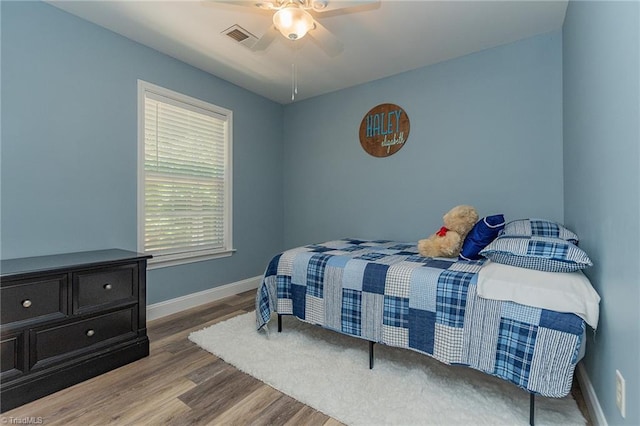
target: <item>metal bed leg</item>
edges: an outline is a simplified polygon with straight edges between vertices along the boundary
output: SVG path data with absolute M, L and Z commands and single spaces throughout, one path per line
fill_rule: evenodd
M 535 401 L 535 395 L 534 393 L 530 393 L 530 413 L 529 422 L 530 426 L 534 426 L 534 421 Z
M 374 361 L 374 346 L 375 342 L 371 341 L 369 341 L 369 368 L 372 369 L 373 369 Z
M 278 332 L 281 332 L 282 330 L 282 315 L 280 314 L 279 313 L 277 317 L 278 323 Z

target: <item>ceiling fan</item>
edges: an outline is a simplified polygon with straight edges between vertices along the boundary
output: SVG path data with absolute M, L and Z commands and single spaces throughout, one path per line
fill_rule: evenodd
M 250 49 L 254 51 L 261 51 L 266 49 L 280 33 L 286 38 L 293 41 L 301 39 L 308 34 L 329 56 L 334 57 L 341 53 L 343 49 L 343 45 L 340 40 L 318 21 L 314 16 L 318 17 L 348 13 L 362 10 L 363 7 L 379 7 L 379 0 L 359 0 L 353 1 L 333 0 L 232 0 L 217 0 L 221 2 L 240 6 L 260 9 L 274 12 L 272 18 L 273 23 L 260 39 Z

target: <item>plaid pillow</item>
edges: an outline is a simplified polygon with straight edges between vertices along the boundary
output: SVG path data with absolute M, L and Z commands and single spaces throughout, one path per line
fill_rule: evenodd
M 566 228 L 562 225 L 555 222 L 543 219 L 537 219 L 532 218 L 528 219 L 521 219 L 512 221 L 506 224 L 500 235 L 515 236 L 532 236 L 558 238 L 571 242 L 577 245 L 579 241 L 578 236 L 574 233 Z
M 499 236 L 479 253 L 497 263 L 549 272 L 573 272 L 593 265 L 585 252 L 572 243 L 559 238 L 528 236 Z

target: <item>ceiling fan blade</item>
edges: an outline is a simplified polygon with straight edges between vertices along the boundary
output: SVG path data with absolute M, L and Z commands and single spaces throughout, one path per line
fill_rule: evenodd
M 311 6 L 313 11 L 328 17 L 329 16 L 336 16 L 341 14 L 371 10 L 379 8 L 381 3 L 380 0 L 309 0 Z
M 271 25 L 264 34 L 251 48 L 252 51 L 262 51 L 266 49 L 273 41 L 279 33 L 277 29 L 272 25 Z
M 315 28 L 309 31 L 307 35 L 315 40 L 318 44 L 330 57 L 334 57 L 340 54 L 343 50 L 343 45 L 337 37 L 336 37 L 328 30 L 316 20 L 314 20 Z
M 247 0 L 205 0 L 213 3 L 219 3 L 251 8 L 255 9 L 274 10 L 278 8 L 275 1 L 263 0 L 265 1 L 255 0 L 257 1 Z

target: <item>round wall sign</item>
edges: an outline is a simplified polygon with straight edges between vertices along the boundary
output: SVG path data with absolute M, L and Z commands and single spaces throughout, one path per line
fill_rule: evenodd
M 387 157 L 394 154 L 401 149 L 408 138 L 410 129 L 410 124 L 409 117 L 403 109 L 396 104 L 385 103 L 376 106 L 369 111 L 362 120 L 359 131 L 359 136 L 360 142 L 364 150 L 371 155 L 377 157 Z

